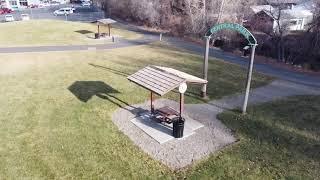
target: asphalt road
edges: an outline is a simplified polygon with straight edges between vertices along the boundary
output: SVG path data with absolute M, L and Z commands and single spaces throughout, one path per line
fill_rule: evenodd
M 297 72 L 275 67 L 269 64 L 255 63 L 254 66 L 254 70 L 280 79 L 300 84 L 315 87 L 320 88 L 320 78 L 319 76 L 304 74 L 306 73 Z M 248 66 L 249 59 L 225 53 L 223 51 L 212 48 L 210 50 L 210 57 L 213 57 L 218 58 L 231 63 L 240 65 L 244 67 Z M 185 41 L 178 38 L 169 37 L 165 39 L 171 44 L 180 48 L 182 48 L 193 52 L 202 55 L 204 54 L 205 47 L 203 47 L 197 44 L 190 42 L 185 42 Z
M 63 46 L 52 46 L 30 47 L 20 47 L 0 48 L 0 53 L 10 53 L 33 52 L 60 51 L 74 51 L 78 50 L 101 49 L 111 49 L 146 44 L 159 40 L 159 35 L 141 30 L 129 25 L 123 25 L 123 27 L 133 31 L 136 31 L 144 34 L 144 38 L 137 40 L 129 41 L 121 39 L 117 41 L 119 43 L 100 45 L 93 45 Z M 284 80 L 313 87 L 320 88 L 320 77 L 278 68 L 267 64 L 255 63 L 254 68 L 257 71 Z M 74 5 L 76 9 L 75 13 L 68 16 L 67 21 L 77 21 L 90 22 L 105 17 L 104 12 L 95 7 L 82 7 L 78 5 Z M 41 9 L 26 9 L 22 11 L 18 11 L 11 14 L 17 19 L 19 20 L 20 14 L 27 13 L 34 19 L 56 19 L 65 20 L 65 16 L 54 16 L 52 12 L 62 7 L 71 7 L 70 3 L 69 5 L 52 6 L 52 7 Z M 204 47 L 194 43 L 185 41 L 179 38 L 166 36 L 163 39 L 173 45 L 180 48 L 188 50 L 200 55 L 204 55 Z M 221 59 L 228 62 L 240 65 L 244 67 L 248 67 L 248 59 L 233 55 L 228 54 L 216 49 L 212 48 L 210 50 L 210 56 Z M 4 19 L 4 15 L 0 15 L 0 21 Z
M 69 7 L 74 6 L 76 9 L 74 13 L 67 16 L 67 20 L 70 21 L 78 21 L 89 22 L 106 17 L 103 11 L 93 6 L 89 7 L 82 7 L 81 5 L 75 4 L 64 4 L 66 5 L 52 6 L 44 8 L 30 8 L 17 11 L 14 12 L 10 14 L 14 16 L 15 20 L 20 20 L 21 14 L 29 14 L 30 18 L 33 19 L 49 19 L 66 20 L 66 18 L 64 15 L 60 16 L 54 16 L 53 12 L 58 9 L 64 7 Z M 0 15 L 0 21 L 4 23 L 5 17 L 4 19 L 5 15 Z
M 267 75 L 273 76 L 273 77 L 292 82 L 303 85 L 306 85 L 311 87 L 320 88 L 320 76 L 311 75 L 300 72 L 296 72 L 280 68 L 278 68 L 268 64 L 264 64 L 255 62 L 254 65 L 254 70 Z M 198 44 L 192 42 L 188 42 L 180 38 L 168 36 L 164 36 L 162 40 L 166 41 L 172 45 L 182 49 L 184 49 L 200 55 L 204 55 L 205 47 Z M 237 64 L 244 67 L 248 67 L 249 59 L 226 53 L 221 50 L 218 50 L 214 48 L 210 48 L 210 57 L 218 58 L 230 63 Z M 151 33 L 140 29 L 125 22 L 122 22 L 122 27 L 130 30 L 142 33 L 151 38 L 155 39 L 159 39 L 159 34 Z

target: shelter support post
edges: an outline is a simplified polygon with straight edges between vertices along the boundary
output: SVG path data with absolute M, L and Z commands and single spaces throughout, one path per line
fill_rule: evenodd
M 203 70 L 203 79 L 207 80 L 208 78 L 208 63 L 209 53 L 210 41 L 210 37 L 206 37 L 206 44 L 204 57 Z M 203 98 L 207 98 L 207 84 L 203 84 L 202 90 L 201 94 Z
M 150 103 L 151 107 L 151 114 L 154 114 L 154 104 L 153 106 L 154 98 L 154 94 L 151 90 L 150 98 L 151 104 Z
M 111 35 L 111 28 L 109 23 L 108 25 L 108 30 L 109 38 Z
M 98 30 L 98 35 L 100 35 L 100 29 L 99 22 L 97 26 Z
M 160 33 L 159 41 L 162 41 L 162 33 Z
M 246 86 L 246 90 L 244 100 L 242 111 L 242 114 L 246 114 L 248 102 L 250 92 L 252 76 L 254 61 L 255 55 L 255 51 L 257 44 L 253 44 L 255 45 L 251 45 L 251 57 L 248 69 L 247 79 Z
M 180 117 L 181 119 L 183 114 L 184 108 L 184 94 L 182 93 L 180 93 L 180 106 L 179 104 L 180 108 Z

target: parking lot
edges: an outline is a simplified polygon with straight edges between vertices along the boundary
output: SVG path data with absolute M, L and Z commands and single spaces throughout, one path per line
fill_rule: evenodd
M 21 14 L 29 14 L 31 20 L 32 19 L 56 19 L 61 20 L 76 21 L 80 21 L 87 22 L 94 21 L 98 19 L 103 18 L 105 17 L 105 13 L 101 10 L 98 8 L 93 6 L 89 7 L 82 7 L 81 5 L 75 4 L 63 4 L 65 5 L 52 6 L 44 8 L 30 8 L 17 11 L 10 13 L 15 19 L 17 21 L 21 20 Z M 63 15 L 59 16 L 55 16 L 53 13 L 54 11 L 64 7 L 72 7 L 72 6 L 76 9 L 73 14 L 71 14 L 66 17 Z M 5 18 L 5 14 L 1 15 L 0 16 L 0 22 L 4 22 Z

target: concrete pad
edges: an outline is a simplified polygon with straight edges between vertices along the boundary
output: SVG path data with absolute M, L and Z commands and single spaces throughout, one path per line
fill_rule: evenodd
M 223 111 L 223 109 L 210 105 L 205 104 L 185 105 L 184 118 L 186 119 L 185 128 L 192 130 L 193 134 L 179 139 L 171 137 L 171 125 L 169 127 L 157 124 L 158 128 L 150 128 L 150 122 L 148 117 L 143 117 L 144 114 L 150 110 L 150 101 L 140 104 L 132 105 L 116 110 L 112 117 L 113 122 L 118 126 L 119 130 L 129 137 L 133 142 L 151 157 L 163 163 L 173 170 L 177 170 L 185 167 L 203 158 L 208 157 L 211 153 L 215 152 L 236 141 L 232 134 L 232 132 L 227 128 L 216 118 L 216 114 Z M 169 106 L 175 109 L 179 109 L 179 103 L 165 99 L 157 99 L 154 104 L 156 109 L 165 106 Z M 171 139 L 162 144 L 146 132 L 151 129 L 153 134 L 155 129 L 164 137 Z M 131 122 L 135 120 L 135 124 Z M 136 117 L 141 117 L 140 119 Z
M 173 124 L 161 123 L 160 123 L 153 119 L 150 113 L 145 113 L 140 116 L 133 119 L 130 121 L 134 124 L 147 134 L 154 139 L 159 143 L 162 144 L 174 139 L 172 132 L 173 128 Z M 191 119 L 187 119 L 185 123 L 184 132 L 184 136 L 182 139 L 186 138 L 194 134 L 194 131 L 204 126 L 200 123 Z

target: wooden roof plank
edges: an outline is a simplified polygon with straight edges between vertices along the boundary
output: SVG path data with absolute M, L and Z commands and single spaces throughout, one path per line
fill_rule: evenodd
M 140 80 L 139 81 L 145 84 L 149 84 L 148 85 L 153 87 L 161 91 L 166 91 L 164 90 L 169 89 L 164 87 L 163 87 L 158 84 L 154 83 L 155 82 L 150 81 L 147 79 L 142 78 L 135 74 L 136 75 L 132 77 L 136 80 Z
M 168 83 L 166 80 L 159 78 L 156 76 L 152 74 L 148 74 L 145 72 L 138 72 L 145 76 L 149 78 L 154 78 L 158 83 L 162 83 L 162 86 L 167 87 L 165 88 L 171 87 L 173 83 Z
M 154 75 L 155 77 L 162 78 L 164 79 L 164 77 L 168 84 L 169 82 L 170 84 L 179 82 L 179 81 L 172 79 L 167 76 L 165 76 L 162 72 L 161 74 L 148 69 L 146 69 L 142 72 L 146 72 L 146 73 Z
M 164 74 L 167 78 L 168 77 L 173 80 L 177 81 L 181 81 L 181 78 L 174 75 L 168 73 L 160 69 L 155 67 L 154 65 L 152 68 L 150 67 L 145 68 L 148 69 L 148 70 L 156 72 L 160 74 Z
M 180 86 L 180 84 L 184 83 L 186 80 L 173 74 L 167 72 L 155 67 L 146 67 L 128 77 L 129 80 L 161 96 L 167 93 Z
M 164 91 L 158 90 L 160 89 L 155 89 L 155 88 L 147 84 L 145 84 L 141 81 L 138 79 L 133 78 L 135 77 L 131 77 L 127 79 L 132 80 L 130 81 L 134 82 L 139 85 L 152 91 L 158 94 L 158 95 L 162 95 L 160 96 L 164 95 Z

